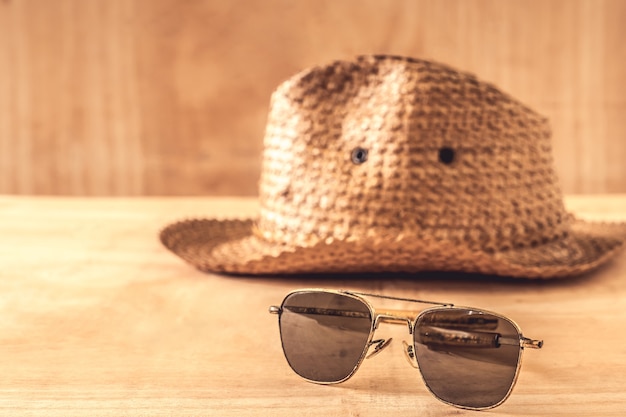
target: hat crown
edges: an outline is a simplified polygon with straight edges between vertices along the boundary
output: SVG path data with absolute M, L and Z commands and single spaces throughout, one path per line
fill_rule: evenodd
M 293 244 L 332 239 L 439 239 L 462 243 L 478 250 L 496 250 L 540 244 L 561 238 L 569 229 L 553 165 L 549 126 L 547 120 L 489 84 L 479 81 L 473 76 L 433 62 L 384 56 L 370 56 L 352 62 L 341 61 L 303 71 L 285 82 L 274 92 L 267 124 L 260 189 L 261 211 L 257 226 L 259 233 L 268 240 Z

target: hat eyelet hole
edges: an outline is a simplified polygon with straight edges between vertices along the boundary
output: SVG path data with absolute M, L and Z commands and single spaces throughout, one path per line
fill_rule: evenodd
M 366 149 L 359 147 L 356 148 L 351 151 L 351 160 L 355 165 L 359 165 L 367 161 L 368 157 L 368 152 Z
M 453 148 L 445 146 L 441 148 L 440 148 L 438 152 L 438 158 L 440 162 L 447 165 L 451 165 L 455 160 L 456 156 L 456 153 Z

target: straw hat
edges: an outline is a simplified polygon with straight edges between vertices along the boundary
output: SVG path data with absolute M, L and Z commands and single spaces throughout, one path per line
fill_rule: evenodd
M 365 56 L 352 61 L 339 61 L 303 71 L 280 85 L 273 95 L 265 135 L 262 171 L 260 182 L 260 211 L 255 219 L 198 219 L 179 222 L 164 229 L 159 237 L 165 246 L 200 270 L 236 274 L 275 274 L 400 271 L 461 271 L 524 277 L 557 277 L 582 273 L 604 263 L 623 246 L 626 224 L 601 224 L 577 220 L 565 211 L 553 164 L 548 120 L 488 83 L 477 80 L 474 76 L 434 62 L 389 56 Z

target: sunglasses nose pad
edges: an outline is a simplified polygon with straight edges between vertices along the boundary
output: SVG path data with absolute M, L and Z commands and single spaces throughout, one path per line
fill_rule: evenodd
M 369 347 L 374 345 L 374 350 L 366 356 L 366 360 L 378 354 L 379 353 L 391 343 L 392 339 L 393 338 L 388 338 L 390 339 L 382 339 L 374 340 L 369 343 Z
M 416 363 L 416 359 L 415 355 L 414 346 L 410 345 L 405 341 L 403 340 L 402 342 L 404 355 L 408 362 L 412 367 L 417 369 L 418 367 Z

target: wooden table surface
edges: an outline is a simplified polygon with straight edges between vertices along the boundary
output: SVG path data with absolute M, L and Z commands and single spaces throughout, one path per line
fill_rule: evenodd
M 348 288 L 395 295 L 433 299 L 490 309 L 515 319 L 528 337 L 545 339 L 543 350 L 526 350 L 520 378 L 510 399 L 488 415 L 587 415 L 622 416 L 626 413 L 626 252 L 591 275 L 555 281 L 531 281 L 446 274 L 441 275 L 322 278 L 266 278 L 217 276 L 198 272 L 164 249 L 157 239 L 158 230 L 170 222 L 187 217 L 253 215 L 258 207 L 254 199 L 176 198 L 115 199 L 31 197 L 0 196 L 0 415 L 108 415 L 342 416 L 429 416 L 474 414 L 440 403 L 427 391 L 417 371 L 406 364 L 399 341 L 410 338 L 403 326 L 381 326 L 378 337 L 395 337 L 390 347 L 365 363 L 350 381 L 330 387 L 303 382 L 290 370 L 281 352 L 276 316 L 267 313 L 268 305 L 279 303 L 287 291 L 301 287 Z M 586 219 L 626 220 L 626 195 L 612 196 L 571 196 L 565 201 L 570 209 Z

